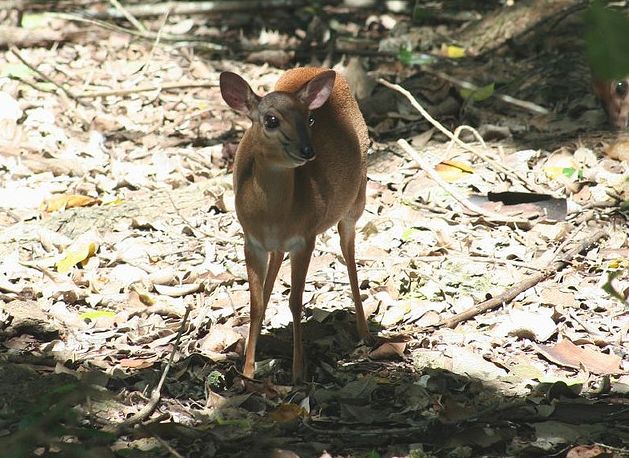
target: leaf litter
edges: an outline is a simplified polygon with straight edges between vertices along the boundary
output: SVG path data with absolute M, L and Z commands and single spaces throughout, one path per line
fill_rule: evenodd
M 306 386 L 290 386 L 291 318 L 287 305 L 291 271 L 284 262 L 266 313 L 255 381 L 239 375 L 247 332 L 249 302 L 240 226 L 235 218 L 230 169 L 235 144 L 248 122 L 225 107 L 215 83 L 221 70 L 237 70 L 261 93 L 270 91 L 281 70 L 272 66 L 211 59 L 167 45 L 153 47 L 126 34 L 87 28 L 95 37 L 66 43 L 55 51 L 39 46 L 19 51 L 29 64 L 72 92 L 76 99 L 40 91 L 50 88 L 31 71 L 18 79 L 1 77 L 0 196 L 0 327 L 3 336 L 0 380 L 9 405 L 3 441 L 12 447 L 33 431 L 39 433 L 38 446 L 58 443 L 44 422 L 78 426 L 92 409 L 83 441 L 88 448 L 99 448 L 96 432 L 141 411 L 170 356 L 175 356 L 156 411 L 140 430 L 123 431 L 106 441 L 115 453 L 166 453 L 165 438 L 189 456 L 277 456 L 473 456 L 477 454 L 550 454 L 570 446 L 577 457 L 580 448 L 597 441 L 605 453 L 627 447 L 626 414 L 629 267 L 626 214 L 611 211 L 614 195 L 627 200 L 627 163 L 606 157 L 596 137 L 558 144 L 549 150 L 508 140 L 475 146 L 523 179 L 519 181 L 459 144 L 447 143 L 437 134 L 414 139 L 414 146 L 458 194 L 532 190 L 525 183 L 568 201 L 567 221 L 551 221 L 528 209 L 505 214 L 500 207 L 482 207 L 500 220 L 469 211 L 387 135 L 377 136 L 370 159 L 367 208 L 358 225 L 356 254 L 364 303 L 376 344 L 356 343 L 348 281 L 335 230 L 319 236 L 304 293 L 306 350 L 310 379 Z M 576 244 L 600 226 L 608 237 L 584 248 L 578 256 L 497 308 L 449 326 L 444 321 L 502 293 L 548 267 L 562 254 L 560 248 Z M 349 78 L 369 96 L 376 89 L 374 74 L 393 80 L 388 61 L 366 74 L 354 59 Z M 372 132 L 382 134 L 421 118 L 391 90 L 403 116 L 374 123 Z M 251 53 L 246 61 L 286 65 L 286 55 Z M 291 37 L 269 32 L 257 37 L 258 44 L 286 46 Z M 20 64 L 11 50 L 0 54 L 0 75 Z M 170 33 L 186 33 L 199 19 L 172 21 Z M 208 86 L 165 89 L 168 83 L 201 81 Z M 39 414 L 43 420 L 18 427 L 16 421 Z M 51 408 L 75 407 L 66 417 Z M 66 22 L 55 18 L 49 27 L 61 27 Z M 186 309 L 191 311 L 177 342 Z M 374 18 L 388 24 L 390 15 Z

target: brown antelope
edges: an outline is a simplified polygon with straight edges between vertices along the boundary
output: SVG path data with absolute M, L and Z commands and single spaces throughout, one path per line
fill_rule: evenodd
M 234 185 L 237 216 L 243 228 L 245 256 L 250 292 L 250 324 L 243 374 L 253 378 L 256 345 L 273 285 L 285 253 L 289 253 L 291 265 L 291 286 L 289 304 L 293 319 L 293 381 L 303 379 L 302 297 L 307 272 L 317 235 L 337 224 L 342 252 L 347 266 L 356 315 L 358 333 L 361 338 L 369 337 L 369 332 L 361 301 L 355 262 L 355 224 L 365 207 L 366 175 L 366 156 L 369 142 L 367 127 L 345 79 L 331 70 L 322 68 L 297 68 L 284 73 L 277 83 L 274 91 L 262 97 L 257 95 L 243 78 L 232 72 L 223 72 L 220 76 L 221 96 L 231 108 L 246 115 L 253 123 L 244 135 L 235 154 Z
M 621 80 L 603 80 L 594 78 L 593 83 L 594 91 L 601 101 L 608 115 L 610 123 L 617 129 L 623 129 L 629 126 L 629 79 Z

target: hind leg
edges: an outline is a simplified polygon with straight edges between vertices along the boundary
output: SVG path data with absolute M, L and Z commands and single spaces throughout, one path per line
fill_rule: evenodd
M 338 228 L 342 253 L 346 263 L 354 303 L 356 312 L 357 328 L 358 334 L 360 338 L 367 338 L 369 334 L 368 326 L 361 300 L 355 260 L 355 228 L 356 222 L 364 210 L 366 189 L 366 178 L 364 178 L 360 190 L 355 203 L 348 213 L 338 222 Z

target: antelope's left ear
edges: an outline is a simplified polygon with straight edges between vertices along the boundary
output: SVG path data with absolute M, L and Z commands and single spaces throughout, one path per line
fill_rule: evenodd
M 221 94 L 224 100 L 230 107 L 239 112 L 243 113 L 253 119 L 253 113 L 257 108 L 260 98 L 257 94 L 255 94 L 247 82 L 236 73 L 225 71 L 220 74 L 220 88 Z
M 330 70 L 321 73 L 304 85 L 297 93 L 297 97 L 311 110 L 321 107 L 328 99 L 333 89 L 336 76 L 336 71 Z

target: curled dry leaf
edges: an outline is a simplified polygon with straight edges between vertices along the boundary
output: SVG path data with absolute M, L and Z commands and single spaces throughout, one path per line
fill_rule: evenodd
M 486 360 L 481 356 L 471 351 L 464 348 L 451 349 L 452 367 L 452 372 L 464 375 L 490 380 L 497 379 L 506 375 L 506 371 L 505 370 Z
M 95 254 L 99 246 L 97 239 L 97 233 L 90 231 L 80 236 L 65 250 L 61 259 L 56 264 L 57 271 L 61 273 L 67 273 L 71 268 L 79 263 L 84 263 Z
M 567 339 L 563 339 L 562 341 L 552 346 L 542 345 L 536 346 L 539 352 L 551 361 L 557 364 L 578 369 L 582 367 L 591 372 L 602 375 L 621 373 L 621 357 L 613 354 L 608 354 L 590 349 L 580 348 Z
M 435 166 L 435 170 L 446 182 L 451 183 L 461 180 L 465 178 L 470 174 L 474 173 L 474 169 L 468 165 L 464 163 L 457 161 L 446 160 L 439 163 Z
M 119 360 L 119 364 L 123 367 L 133 369 L 142 369 L 150 367 L 157 361 L 158 357 L 152 357 L 148 358 L 127 358 Z
M 251 53 L 247 56 L 246 61 L 252 63 L 265 64 L 269 64 L 275 67 L 285 67 L 292 58 L 291 54 L 283 50 L 264 50 L 260 51 Z
M 41 206 L 41 210 L 49 213 L 67 209 L 68 208 L 84 207 L 94 205 L 100 203 L 100 199 L 91 197 L 90 196 L 69 194 L 64 194 L 62 195 L 55 195 L 43 202 Z
M 611 450 L 606 449 L 601 446 L 597 445 L 580 445 L 570 449 L 565 456 L 568 458 L 607 458 L 613 456 Z
M 620 161 L 629 161 L 629 139 L 624 139 L 614 143 L 608 147 L 606 151 L 605 151 L 607 155 L 613 159 L 616 159 Z
M 407 344 L 404 342 L 386 342 L 368 354 L 370 358 L 376 360 L 383 360 L 396 358 L 403 357 L 405 349 Z
M 201 353 L 211 352 L 212 353 L 219 352 L 219 353 L 228 349 L 238 342 L 242 340 L 242 336 L 229 326 L 221 324 L 216 324 L 211 327 L 209 333 L 201 339 L 197 341 L 197 346 Z
M 289 450 L 281 449 L 273 449 L 270 455 L 270 458 L 301 458 L 297 454 Z M 322 457 L 324 456 L 323 454 Z
M 157 292 L 164 295 L 172 297 L 180 297 L 197 292 L 200 288 L 201 284 L 197 283 L 193 283 L 191 284 L 187 284 L 176 286 L 161 285 L 155 284 L 154 287 Z
M 290 403 L 285 403 L 279 405 L 275 410 L 270 413 L 270 416 L 272 420 L 279 423 L 283 423 L 292 422 L 299 419 L 307 416 L 307 412 L 300 406 L 296 404 Z
M 503 320 L 499 324 L 494 331 L 496 335 L 501 336 L 513 335 L 522 338 L 528 338 L 539 342 L 543 342 L 549 339 L 556 331 L 556 325 L 551 316 L 552 310 L 547 313 L 537 312 L 539 313 L 519 310 L 514 310 Z

